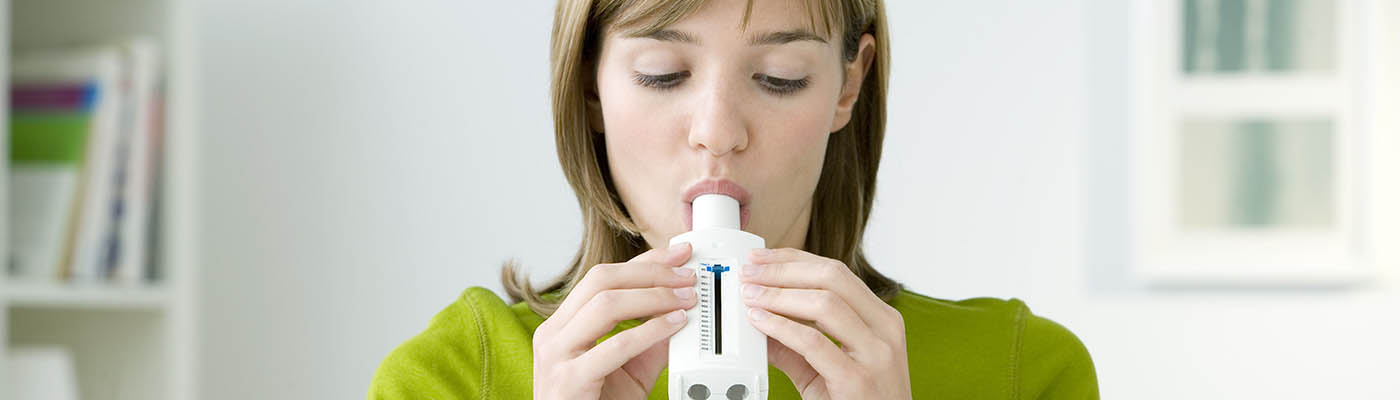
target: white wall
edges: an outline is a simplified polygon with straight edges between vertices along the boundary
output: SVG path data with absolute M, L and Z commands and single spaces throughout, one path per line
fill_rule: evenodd
M 542 279 L 568 262 L 580 234 L 576 205 L 555 160 L 548 108 L 547 44 L 553 2 L 380 2 L 208 0 L 200 6 L 197 24 L 202 106 L 202 392 L 206 398 L 349 398 L 362 396 L 375 365 L 391 348 L 418 331 L 465 287 L 479 285 L 498 289 L 498 263 L 517 256 Z M 1400 398 L 1393 374 L 1400 328 L 1394 284 L 1352 292 L 1152 292 L 1132 287 L 1124 278 L 1126 164 L 1128 17 L 1126 2 L 1111 0 L 890 2 L 894 49 L 890 120 L 877 207 L 867 244 L 875 262 L 917 291 L 939 297 L 1015 296 L 1078 333 L 1095 357 L 1105 398 Z
M 1291 398 L 1381 399 L 1400 398 L 1400 380 L 1394 379 L 1400 357 L 1400 317 L 1394 251 L 1385 245 L 1395 240 L 1394 206 L 1383 206 L 1385 218 L 1373 217 L 1367 223 L 1385 226 L 1372 253 L 1379 264 L 1377 277 L 1361 287 L 1341 290 L 1145 290 L 1126 278 L 1129 186 L 1128 163 L 1129 138 L 1131 26 L 1129 2 L 1114 0 L 1088 0 L 1086 28 L 1087 66 L 1089 106 L 1086 147 L 1076 150 L 1086 166 L 1087 196 L 1083 199 L 1086 291 L 1066 299 L 1068 312 L 1058 320 L 1075 330 L 1093 352 L 1105 398 Z M 1383 139 L 1373 143 L 1394 152 L 1394 139 Z M 1400 8 L 1390 7 L 1391 21 L 1400 21 Z M 1378 198 L 1393 199 L 1394 183 L 1380 189 L 1392 192 Z M 1382 132 L 1382 137 L 1394 137 L 1393 125 Z M 1381 176 L 1393 175 L 1393 168 L 1376 172 Z M 1388 85 L 1392 97 L 1398 88 L 1393 82 Z
M 202 151 L 202 391 L 207 398 L 362 398 L 374 367 L 391 348 L 424 328 L 429 318 L 469 285 L 496 285 L 499 262 L 513 255 L 534 266 L 562 265 L 570 256 L 580 228 L 574 201 L 555 160 L 548 108 L 547 44 L 553 6 L 542 1 L 496 3 L 448 1 L 383 2 L 210 0 L 200 6 L 198 23 L 203 102 Z

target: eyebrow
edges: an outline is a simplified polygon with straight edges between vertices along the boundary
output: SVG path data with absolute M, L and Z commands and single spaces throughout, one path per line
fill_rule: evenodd
M 827 43 L 826 39 L 809 31 L 803 30 L 794 30 L 790 31 L 770 32 L 750 37 L 749 46 L 772 45 L 779 45 L 802 41 L 812 41 L 824 44 Z
M 807 30 L 790 30 L 788 31 L 769 32 L 751 36 L 748 42 L 749 46 L 779 45 L 803 41 L 811 41 L 826 44 L 828 40 Z M 633 36 L 661 41 L 682 43 L 694 45 L 700 45 L 700 40 L 693 35 L 682 31 L 663 29 L 644 35 Z

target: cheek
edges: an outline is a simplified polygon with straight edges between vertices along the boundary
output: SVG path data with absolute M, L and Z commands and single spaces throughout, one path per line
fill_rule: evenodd
M 603 108 L 604 127 L 609 159 L 616 162 L 609 163 L 615 175 L 631 176 L 635 173 L 647 172 L 647 167 L 654 168 L 662 166 L 668 160 L 673 160 L 677 137 L 673 132 L 675 124 L 671 112 L 665 109 L 666 106 L 637 101 L 637 97 L 624 94 L 605 101 Z
M 667 105 L 643 101 L 646 96 L 639 96 L 625 88 L 599 87 L 603 98 L 604 135 L 610 172 L 615 188 L 636 223 L 644 230 L 665 222 L 660 220 L 667 217 L 663 212 L 672 208 L 673 192 L 666 189 L 676 185 L 673 178 L 680 156 L 674 152 L 685 149 L 683 145 L 674 142 L 685 139 L 674 134 L 673 112 L 666 109 Z
M 762 197 L 761 201 L 754 205 L 750 222 L 750 230 L 773 241 L 782 236 L 801 215 L 808 205 L 819 180 L 825 156 L 834 102 L 816 100 L 814 95 L 812 100 L 806 100 L 783 107 L 782 113 L 770 118 L 759 128 L 763 133 L 754 137 L 757 142 L 754 148 L 758 154 L 754 157 L 753 182 L 762 186 L 754 190 L 757 197 Z
M 834 111 L 834 103 L 814 95 L 802 101 L 787 105 L 781 118 L 772 118 L 762 127 L 763 134 L 758 136 L 768 154 L 760 158 L 767 169 L 783 172 L 784 178 L 813 177 L 819 175 Z
M 615 73 L 599 80 L 599 91 L 605 134 L 608 138 L 609 150 L 617 149 L 628 157 L 644 157 L 657 155 L 656 151 L 637 151 L 643 149 L 654 150 L 671 138 L 664 133 L 673 128 L 673 113 L 670 105 L 653 101 L 634 84 L 624 79 L 612 77 L 621 74 Z

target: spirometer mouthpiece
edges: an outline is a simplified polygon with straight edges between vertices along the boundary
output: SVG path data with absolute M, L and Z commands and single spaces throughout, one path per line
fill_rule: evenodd
M 738 201 L 726 195 L 720 194 L 703 194 L 694 199 L 692 206 L 692 230 L 708 228 L 718 228 L 739 229 L 741 220 Z

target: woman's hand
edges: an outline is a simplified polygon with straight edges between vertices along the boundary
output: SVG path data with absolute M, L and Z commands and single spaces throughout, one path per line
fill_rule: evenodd
M 744 301 L 750 308 L 749 319 L 758 330 L 769 336 L 769 362 L 788 375 L 804 399 L 908 399 L 912 397 L 909 379 L 904 322 L 899 312 L 879 299 L 844 263 L 795 249 L 788 248 L 775 250 L 757 249 L 752 253 L 741 277 Z M 829 335 L 841 343 L 839 347 L 822 333 Z
M 647 396 L 667 361 L 669 337 L 685 325 L 685 310 L 696 305 L 695 272 L 680 267 L 690 258 L 690 244 L 682 244 L 668 249 L 653 249 L 624 263 L 598 265 L 589 270 L 556 311 L 537 328 L 533 338 L 534 360 L 533 377 L 534 399 L 641 399 Z M 622 321 L 647 316 L 657 316 L 636 327 L 622 332 L 602 342 L 596 341 Z

